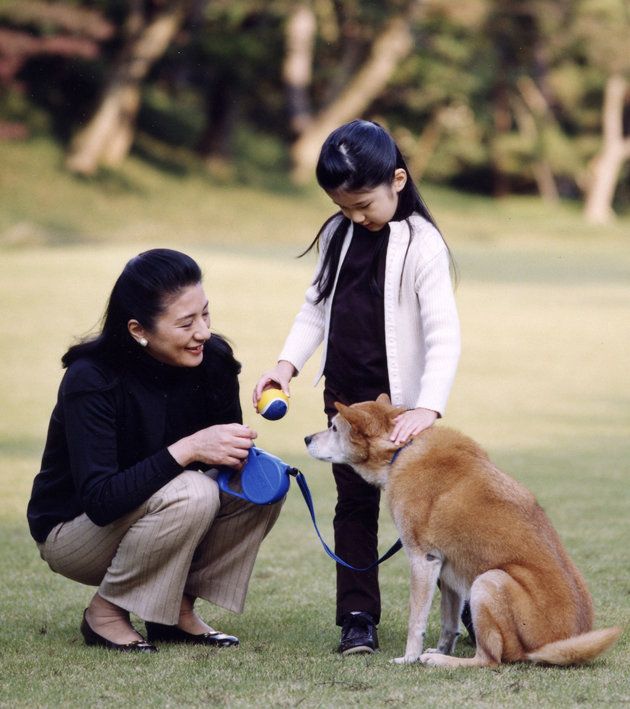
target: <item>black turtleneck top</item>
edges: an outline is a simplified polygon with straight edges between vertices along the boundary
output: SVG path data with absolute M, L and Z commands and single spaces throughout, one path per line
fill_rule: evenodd
M 123 370 L 94 357 L 82 357 L 69 366 L 60 385 L 57 403 L 52 413 L 40 471 L 35 478 L 27 515 L 30 531 L 36 541 L 43 542 L 55 525 L 84 513 L 97 525 L 104 526 L 133 510 L 183 470 L 167 450 L 168 445 L 205 427 L 242 421 L 238 382 L 240 367 L 227 343 L 214 334 L 205 346 L 203 362 L 195 368 L 165 366 L 143 351 L 128 360 Z M 187 467 L 194 469 L 204 469 L 209 466 L 195 463 Z

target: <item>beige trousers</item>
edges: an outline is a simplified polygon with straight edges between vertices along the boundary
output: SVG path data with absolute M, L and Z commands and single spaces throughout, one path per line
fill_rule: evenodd
M 173 625 L 177 623 L 183 593 L 198 597 L 235 612 L 242 612 L 249 582 L 260 544 L 277 519 L 283 502 L 265 506 L 254 505 L 220 492 L 215 480 L 201 472 L 185 471 L 161 488 L 141 506 L 107 526 L 98 527 L 84 514 L 54 527 L 43 544 L 38 544 L 41 556 L 55 572 L 84 584 L 97 586 L 102 597 L 145 620 Z

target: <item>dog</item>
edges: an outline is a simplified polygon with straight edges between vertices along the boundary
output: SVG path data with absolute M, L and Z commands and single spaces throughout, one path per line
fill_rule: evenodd
M 562 545 L 559 537 L 533 495 L 518 482 L 497 468 L 478 444 L 457 431 L 438 425 L 426 429 L 401 448 L 389 440 L 394 418 L 404 410 L 393 406 L 385 393 L 376 400 L 347 406 L 336 402 L 337 413 L 328 429 L 304 438 L 309 454 L 319 460 L 348 464 L 369 483 L 386 490 L 390 511 L 409 561 L 411 578 L 408 635 L 404 655 L 392 661 L 443 667 L 495 667 L 504 662 L 531 662 L 549 665 L 571 665 L 589 662 L 613 645 L 621 633 L 620 627 L 593 631 L 593 603 L 584 580 Z M 469 600 L 476 639 L 476 652 L 473 658 L 453 657 L 464 601 Z M 422 650 L 428 617 L 438 578 L 441 592 L 441 631 L 436 649 Z

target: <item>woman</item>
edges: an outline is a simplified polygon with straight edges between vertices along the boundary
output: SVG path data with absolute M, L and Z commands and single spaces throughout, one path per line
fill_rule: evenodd
M 277 518 L 282 503 L 260 507 L 220 493 L 215 480 L 206 472 L 220 465 L 240 471 L 257 434 L 242 423 L 238 382 L 240 367 L 226 341 L 210 333 L 208 306 L 198 265 L 189 256 L 169 249 L 154 249 L 129 260 L 112 291 L 99 335 L 71 347 L 61 359 L 66 370 L 51 419 L 40 473 L 36 476 L 28 509 L 29 527 L 43 558 L 54 571 L 78 582 L 99 587 L 83 615 L 81 630 L 86 643 L 121 651 L 156 652 L 155 642 L 184 642 L 218 646 L 238 645 L 238 639 L 209 627 L 193 610 L 197 596 L 235 612 L 242 611 L 253 564 L 261 542 Z M 130 611 L 145 620 L 148 642 L 130 625 Z

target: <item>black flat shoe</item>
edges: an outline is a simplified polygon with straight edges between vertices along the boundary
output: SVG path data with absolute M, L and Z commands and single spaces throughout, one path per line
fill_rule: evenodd
M 189 633 L 181 629 L 174 625 L 167 625 L 146 621 L 145 625 L 147 633 L 147 637 L 150 642 L 163 642 L 197 644 L 215 647 L 231 647 L 240 645 L 237 637 L 220 632 L 211 632 L 200 634 L 195 634 Z
M 360 653 L 372 653 L 379 648 L 376 626 L 374 620 L 370 614 L 363 612 L 349 613 L 344 619 L 338 652 L 344 656 Z
M 108 640 L 95 632 L 89 625 L 86 618 L 86 609 L 84 612 L 82 621 L 80 626 L 80 630 L 84 638 L 86 646 L 99 646 L 114 650 L 121 652 L 130 652 L 153 653 L 158 652 L 158 649 L 150 643 L 142 639 L 125 644 L 118 644 Z

